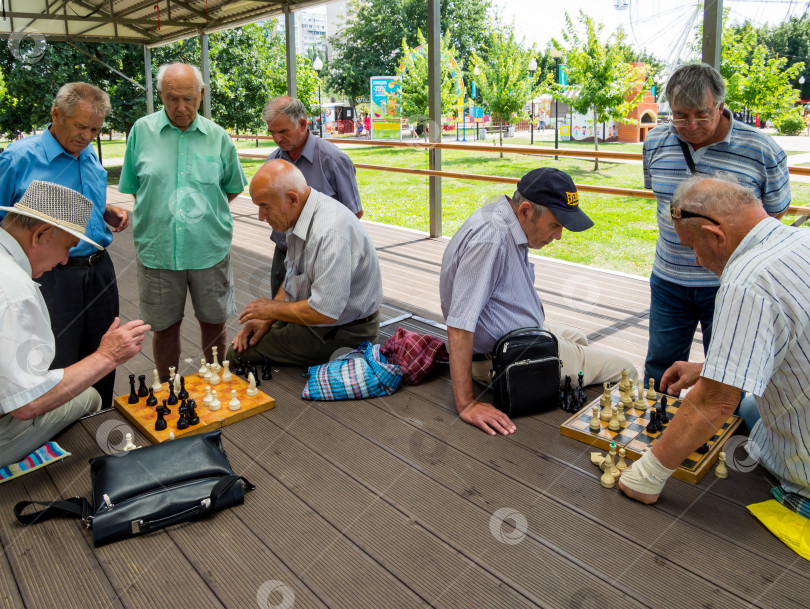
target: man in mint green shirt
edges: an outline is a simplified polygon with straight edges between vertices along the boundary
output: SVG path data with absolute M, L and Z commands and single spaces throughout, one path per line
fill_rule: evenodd
M 157 78 L 158 90 L 165 109 L 137 120 L 129 135 L 119 191 L 135 195 L 133 214 L 133 233 L 137 258 L 139 296 L 141 315 L 154 329 L 153 349 L 156 367 L 162 380 L 167 380 L 170 366 L 178 367 L 181 349 L 180 332 L 187 291 L 191 295 L 193 307 L 200 326 L 203 349 L 207 361 L 212 361 L 211 347 L 216 346 L 220 355 L 225 353 L 227 318 L 235 313 L 232 275 L 229 257 L 233 228 L 229 202 L 242 192 L 247 182 L 232 141 L 222 128 L 197 113 L 203 92 L 203 80 L 197 67 L 176 63 L 160 67 Z

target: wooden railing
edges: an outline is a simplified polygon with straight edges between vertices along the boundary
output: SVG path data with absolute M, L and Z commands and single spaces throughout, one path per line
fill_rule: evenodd
M 325 138 L 336 144 L 370 146 L 368 145 L 402 148 L 454 150 L 524 154 L 542 156 L 560 156 L 587 159 L 642 161 L 642 153 L 605 150 L 601 151 L 533 146 L 520 146 L 506 145 L 497 147 L 482 144 L 432 143 L 415 140 L 410 142 L 379 140 L 365 140 L 359 141 L 334 138 Z M 385 171 L 424 176 L 436 176 L 444 178 L 501 183 L 513 185 L 518 183 L 520 178 L 435 170 L 407 168 L 359 163 L 355 163 L 356 168 L 378 171 Z M 576 184 L 578 191 L 651 199 L 655 198 L 654 194 L 648 190 L 603 186 L 588 184 Z M 803 216 L 810 216 L 810 207 L 789 206 L 787 214 Z M 810 176 L 810 167 L 788 166 L 791 175 Z M 230 135 L 235 139 L 262 140 L 272 140 L 272 136 L 244 135 Z M 246 158 L 265 159 L 266 155 L 239 150 L 239 155 Z

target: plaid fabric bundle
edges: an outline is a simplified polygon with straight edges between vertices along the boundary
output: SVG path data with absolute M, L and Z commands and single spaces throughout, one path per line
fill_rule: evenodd
M 810 500 L 794 493 L 787 492 L 782 486 L 771 488 L 771 493 L 781 504 L 806 518 L 810 519 Z
M 309 379 L 302 393 L 302 399 L 325 401 L 379 397 L 393 394 L 401 385 L 403 373 L 398 365 L 388 363 L 386 357 L 380 353 L 380 345 L 373 345 L 368 341 L 364 341 L 357 349 L 335 360 L 309 368 Z
M 422 382 L 434 368 L 437 361 L 449 361 L 449 354 L 443 341 L 436 337 L 417 333 L 398 328 L 394 336 L 390 337 L 381 348 L 382 353 L 388 356 L 391 362 L 402 367 L 405 383 L 414 385 Z

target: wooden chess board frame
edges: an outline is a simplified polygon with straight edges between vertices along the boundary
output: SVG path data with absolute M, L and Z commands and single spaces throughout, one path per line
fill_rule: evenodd
M 623 428 L 615 432 L 608 429 L 608 422 L 600 420 L 600 429 L 599 433 L 590 431 L 590 423 L 593 417 L 592 407 L 597 406 L 601 413 L 600 398 L 595 400 L 565 421 L 560 428 L 561 434 L 607 451 L 612 440 L 616 442 L 617 450 L 623 446 L 626 451 L 626 458 L 634 460 L 640 458 L 645 446 L 652 446 L 662 432 L 648 433 L 645 428 L 649 422 L 651 409 L 659 405 L 662 394 L 658 393 L 656 400 L 647 399 L 648 409 L 644 411 L 637 410 L 635 406 L 625 409 L 626 424 Z M 695 484 L 699 482 L 717 461 L 719 453 L 727 441 L 736 431 L 743 420 L 733 414 L 708 443 L 710 449 L 704 455 L 694 451 L 673 474 L 677 478 Z M 667 410 L 671 420 L 681 404 L 681 399 L 668 396 Z M 623 396 L 618 383 L 611 389 L 611 403 L 622 409 L 621 400 Z
M 147 397 L 140 398 L 137 404 L 128 404 L 129 394 L 114 398 L 114 406 L 142 433 L 154 444 L 168 440 L 170 432 L 174 434 L 175 439 L 188 435 L 198 434 L 218 429 L 275 407 L 275 400 L 259 389 L 256 396 L 248 397 L 246 393 L 248 382 L 234 374 L 232 380 L 210 387 L 216 391 L 222 407 L 217 411 L 210 411 L 203 403 L 207 382 L 196 374 L 185 377 L 185 387 L 190 397 L 196 401 L 196 412 L 200 419 L 200 424 L 181 430 L 177 429 L 179 403 L 169 407 L 171 414 L 163 416 L 167 423 L 167 429 L 160 431 L 154 430 L 157 417 L 155 407 L 146 406 Z M 169 396 L 168 383 L 164 383 L 160 392 L 154 394 L 160 406 Z M 240 409 L 235 411 L 229 409 L 228 404 L 231 399 L 231 392 L 234 388 L 241 403 Z

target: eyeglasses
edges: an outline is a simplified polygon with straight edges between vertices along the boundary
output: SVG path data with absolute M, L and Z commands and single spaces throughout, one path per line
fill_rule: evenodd
M 670 214 L 672 219 L 679 219 L 700 218 L 705 219 L 716 225 L 719 225 L 719 222 L 710 217 L 698 213 L 685 210 L 676 207 L 670 206 Z
M 683 127 L 691 125 L 699 126 L 704 126 L 708 124 L 715 119 L 713 117 L 705 117 L 707 118 L 685 119 L 671 119 L 671 123 L 677 127 Z

